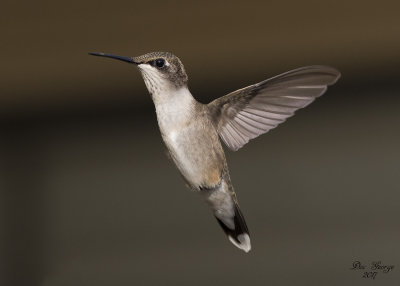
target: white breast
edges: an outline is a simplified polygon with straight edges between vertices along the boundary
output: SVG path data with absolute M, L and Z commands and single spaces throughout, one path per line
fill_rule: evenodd
M 201 176 L 202 173 L 199 167 L 196 163 L 196 155 L 192 151 L 192 141 L 196 136 L 196 124 L 192 123 L 195 103 L 194 99 L 187 88 L 176 91 L 173 95 L 169 94 L 169 95 L 164 94 L 164 100 L 159 98 L 155 102 L 157 117 L 161 133 L 164 141 L 176 165 L 186 180 L 194 185 L 200 185 L 202 181 Z

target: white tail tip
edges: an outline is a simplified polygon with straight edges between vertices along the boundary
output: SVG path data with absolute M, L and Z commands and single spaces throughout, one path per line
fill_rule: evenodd
M 241 243 L 239 243 L 234 239 L 230 236 L 228 236 L 229 240 L 237 247 L 240 249 L 241 249 L 247 253 L 251 250 L 251 245 L 249 235 L 245 233 L 238 235 L 237 240 Z

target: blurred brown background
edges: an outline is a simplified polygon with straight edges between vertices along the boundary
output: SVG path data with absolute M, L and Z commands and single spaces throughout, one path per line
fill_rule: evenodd
M 3 2 L 0 20 L 0 60 L 0 191 L 0 285 L 368 285 L 369 279 L 362 278 L 363 272 L 349 270 L 354 260 L 360 260 L 368 269 L 372 260 L 395 266 L 387 275 L 379 272 L 373 283 L 377 285 L 399 285 L 400 279 L 400 196 L 399 192 L 400 130 L 399 68 L 400 60 L 400 25 L 398 1 L 236 1 L 225 2 L 211 1 L 31 1 Z M 226 151 L 232 178 L 252 236 L 253 250 L 247 255 L 231 245 L 200 198 L 186 189 L 177 171 L 168 160 L 159 133 L 153 106 L 138 71 L 128 64 L 87 56 L 88 51 L 102 51 L 128 56 L 134 56 L 155 50 L 170 51 L 181 57 L 189 74 L 191 91 L 199 101 L 205 102 L 234 90 L 296 67 L 314 64 L 324 64 L 336 67 L 342 72 L 342 79 L 320 99 L 275 130 L 251 142 L 237 153 Z

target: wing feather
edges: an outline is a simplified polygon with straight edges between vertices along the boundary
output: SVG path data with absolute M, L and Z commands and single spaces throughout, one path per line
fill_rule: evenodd
M 308 105 L 327 90 L 327 86 L 334 84 L 340 76 L 340 72 L 333 68 L 324 66 L 310 66 L 293 70 L 258 83 L 236 91 L 215 100 L 209 104 L 210 111 L 212 116 L 215 121 L 218 132 L 221 138 L 229 148 L 235 151 L 239 149 L 249 141 L 274 128 L 294 114 L 295 111 Z

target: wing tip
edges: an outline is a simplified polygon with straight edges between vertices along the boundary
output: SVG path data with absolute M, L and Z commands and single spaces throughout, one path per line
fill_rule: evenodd
M 325 65 L 315 65 L 313 66 L 308 67 L 310 68 L 314 68 L 320 70 L 320 72 L 322 72 L 332 76 L 333 77 L 332 81 L 327 84 L 329 86 L 334 84 L 339 80 L 341 76 L 341 72 L 337 69 L 333 67 Z

